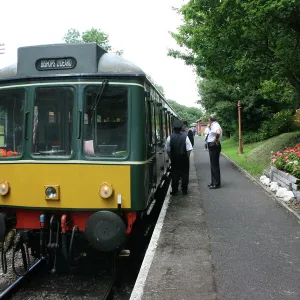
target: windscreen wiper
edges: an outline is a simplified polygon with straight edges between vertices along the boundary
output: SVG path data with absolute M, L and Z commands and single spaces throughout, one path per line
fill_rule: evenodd
M 95 111 L 97 106 L 99 102 L 105 87 L 106 87 L 106 86 L 108 82 L 108 81 L 106 78 L 102 83 L 95 98 L 93 105 L 91 106 L 91 110 L 94 111 Z

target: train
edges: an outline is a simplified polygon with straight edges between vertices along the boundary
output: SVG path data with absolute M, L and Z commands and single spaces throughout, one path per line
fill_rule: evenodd
M 153 202 L 158 188 L 166 178 L 170 167 L 167 154 L 164 149 L 167 137 L 171 132 L 173 120 L 180 118 L 163 96 L 150 81 L 144 71 L 131 62 L 119 56 L 109 53 L 95 43 L 80 44 L 53 44 L 22 47 L 18 48 L 17 63 L 0 70 L 0 239 L 2 259 L 11 247 L 14 254 L 21 251 L 24 258 L 29 248 L 34 258 L 48 257 L 51 252 L 55 265 L 56 255 L 61 255 L 69 265 L 73 263 L 78 254 L 87 255 L 89 251 L 101 254 L 111 252 L 120 253 L 126 249 L 126 242 L 138 220 L 141 220 Z

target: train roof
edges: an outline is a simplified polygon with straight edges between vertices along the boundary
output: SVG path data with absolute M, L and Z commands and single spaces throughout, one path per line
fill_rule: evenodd
M 144 71 L 130 61 L 126 60 L 119 56 L 111 54 L 95 43 L 89 43 L 69 44 L 66 43 L 62 44 L 50 44 L 22 47 L 18 48 L 17 59 L 17 63 L 8 66 L 4 68 L 0 69 L 0 82 L 4 81 L 40 78 L 70 76 L 118 76 L 145 77 L 161 97 L 164 98 L 147 77 Z M 164 100 L 171 111 L 176 114 L 170 105 Z
M 31 46 L 18 48 L 18 54 L 17 63 L 4 68 L 0 70 L 0 80 L 10 80 L 27 77 L 50 77 L 61 76 L 84 75 L 137 76 L 146 76 L 145 72 L 133 63 L 119 56 L 107 53 L 102 47 L 94 43 L 66 44 L 55 44 Z

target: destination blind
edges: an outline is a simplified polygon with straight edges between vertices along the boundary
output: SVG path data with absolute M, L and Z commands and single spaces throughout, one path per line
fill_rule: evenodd
M 38 59 L 36 62 L 36 69 L 40 71 L 53 70 L 73 69 L 74 69 L 77 63 L 76 59 L 72 57 L 67 57 L 63 58 L 46 58 Z

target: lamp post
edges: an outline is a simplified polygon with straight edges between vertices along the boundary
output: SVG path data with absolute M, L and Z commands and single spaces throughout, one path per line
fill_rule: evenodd
M 239 141 L 238 154 L 243 154 L 242 143 L 242 136 L 241 119 L 241 107 L 240 100 L 238 100 L 238 117 L 239 133 Z

